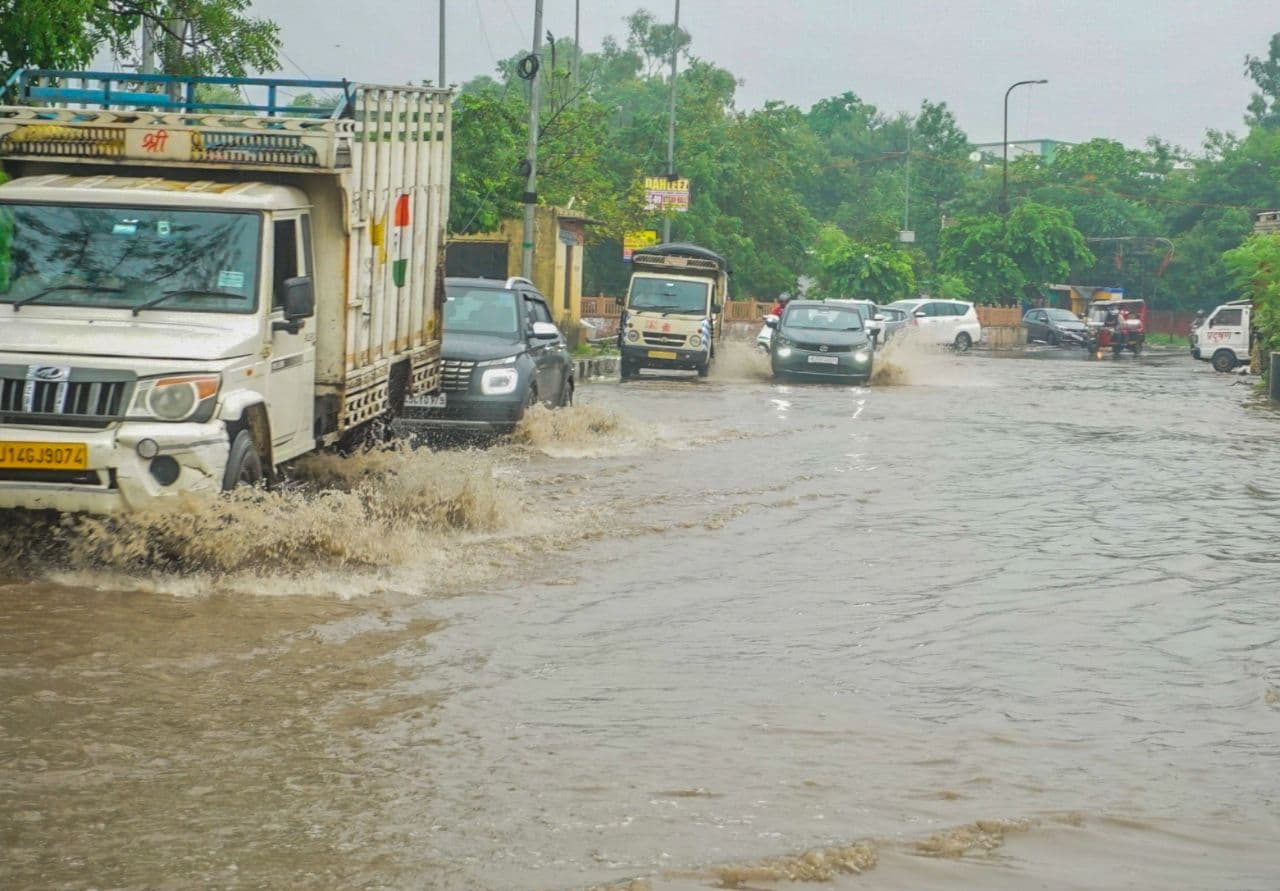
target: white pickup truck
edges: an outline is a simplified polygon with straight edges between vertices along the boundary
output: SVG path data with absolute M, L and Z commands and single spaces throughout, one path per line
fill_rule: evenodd
M 1210 362 L 1216 371 L 1229 372 L 1241 365 L 1250 364 L 1253 343 L 1252 326 L 1252 304 L 1248 299 L 1221 304 L 1192 330 L 1190 336 L 1192 357 Z
M 0 191 L 0 507 L 105 513 L 133 509 L 182 492 L 221 490 L 272 478 L 291 459 L 362 435 L 413 402 L 427 404 L 439 397 L 441 276 L 450 166 L 450 95 L 447 90 L 271 80 L 24 71 L 9 82 L 24 104 L 0 108 L 0 163 L 10 178 Z M 196 87 L 207 80 L 266 98 L 257 104 L 204 106 L 195 101 Z M 277 106 L 277 90 L 301 91 L 336 90 L 333 108 L 296 110 Z

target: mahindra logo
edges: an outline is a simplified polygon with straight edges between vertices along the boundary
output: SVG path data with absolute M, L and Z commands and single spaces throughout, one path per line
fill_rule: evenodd
M 825 345 L 820 345 L 819 350 L 822 352 L 828 352 L 828 346 L 824 344 Z
M 27 380 L 50 382 L 59 382 L 69 380 L 71 370 L 70 366 L 32 366 L 28 369 Z

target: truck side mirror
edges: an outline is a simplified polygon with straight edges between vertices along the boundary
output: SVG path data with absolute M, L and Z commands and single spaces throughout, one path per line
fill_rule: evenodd
M 315 297 L 312 276 L 298 276 L 286 279 L 282 284 L 281 300 L 285 321 L 273 324 L 273 330 L 285 330 L 291 333 L 297 333 L 302 327 L 302 320 L 313 317 L 315 313 Z

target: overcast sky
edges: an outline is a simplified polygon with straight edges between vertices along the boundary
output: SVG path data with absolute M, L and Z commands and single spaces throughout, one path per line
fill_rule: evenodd
M 1265 55 L 1270 35 L 1280 30 L 1280 2 L 1269 0 L 815 0 L 681 0 L 681 24 L 693 35 L 692 53 L 730 70 L 741 79 L 737 107 L 752 108 L 774 98 L 808 108 L 814 101 L 850 90 L 885 111 L 914 110 L 922 99 L 947 102 L 974 143 L 1001 140 L 1003 90 L 1016 80 L 1048 78 L 1049 85 L 1018 88 L 1009 102 L 1010 139 L 1051 138 L 1075 142 L 1105 136 L 1139 147 L 1151 134 L 1195 150 L 1208 128 L 1240 130 L 1252 84 L 1242 73 L 1245 54 Z M 254 12 L 280 24 L 286 57 L 284 75 L 390 82 L 434 79 L 438 71 L 437 0 L 254 0 Z M 494 70 L 495 61 L 531 45 L 534 0 L 447 0 L 447 76 L 455 84 Z M 586 51 L 597 50 L 606 35 L 625 36 L 624 17 L 641 7 L 668 21 L 675 0 L 581 0 L 581 40 Z M 544 28 L 559 36 L 573 34 L 574 0 L 544 0 Z

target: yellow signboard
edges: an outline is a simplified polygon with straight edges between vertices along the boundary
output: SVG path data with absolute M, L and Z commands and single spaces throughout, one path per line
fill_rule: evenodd
M 690 192 L 690 184 L 688 179 L 669 179 L 665 177 L 646 177 L 644 181 L 645 204 L 646 210 L 662 212 L 687 212 L 689 208 Z
M 650 229 L 625 233 L 623 240 L 623 262 L 630 262 L 635 251 L 656 245 L 658 241 L 658 233 Z

